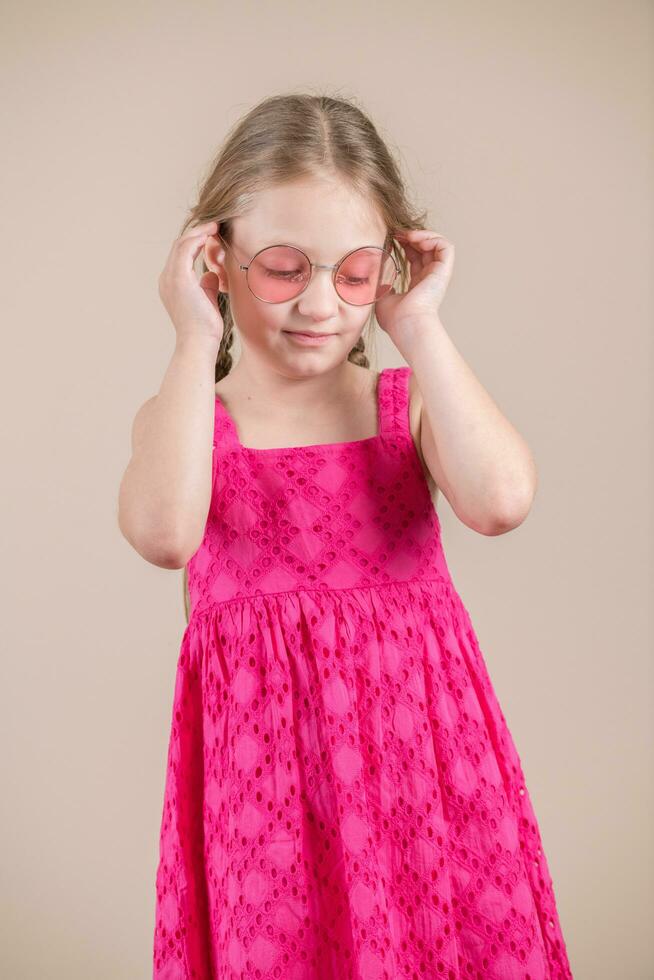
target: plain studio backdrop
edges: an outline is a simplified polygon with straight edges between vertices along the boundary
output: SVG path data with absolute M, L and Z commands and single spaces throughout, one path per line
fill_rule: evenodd
M 6 3 L 2 11 L 2 396 L 4 520 L 2 675 L 2 932 L 0 974 L 12 980 L 145 980 L 151 976 L 156 866 L 175 670 L 183 628 L 182 573 L 148 565 L 127 543 L 117 528 L 117 487 L 129 458 L 131 422 L 140 403 L 157 392 L 173 350 L 174 331 L 156 292 L 158 276 L 206 166 L 233 122 L 267 94 L 298 90 L 355 98 L 398 154 L 414 200 L 429 210 L 429 226 L 456 244 L 455 271 L 440 315 L 458 349 L 533 450 L 540 476 L 536 499 L 526 522 L 510 533 L 489 538 L 468 529 L 439 496 L 445 550 L 456 586 L 470 611 L 497 694 L 519 751 L 542 833 L 573 973 L 578 980 L 641 980 L 652 975 L 652 472 L 651 359 L 653 223 L 652 3 L 640 2 L 395 2 L 159 3 Z M 371 363 L 376 370 L 405 362 L 379 329 Z

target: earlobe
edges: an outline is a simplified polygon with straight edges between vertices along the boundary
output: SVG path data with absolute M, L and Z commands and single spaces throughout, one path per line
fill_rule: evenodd
M 224 293 L 229 293 L 228 284 L 223 268 L 220 264 L 216 264 L 215 269 L 219 282 L 219 292 Z

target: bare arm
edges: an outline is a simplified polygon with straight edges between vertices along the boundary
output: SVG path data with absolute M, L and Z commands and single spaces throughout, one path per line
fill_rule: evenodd
M 119 487 L 118 522 L 122 535 L 147 561 L 165 568 L 182 568 L 200 546 L 210 506 L 215 405 L 215 366 L 224 327 L 217 300 L 220 278 L 214 271 L 205 272 L 198 283 L 193 263 L 209 238 L 219 230 L 216 220 L 186 230 L 173 243 L 158 282 L 159 294 L 176 331 L 175 349 L 158 394 L 142 405 L 134 420 L 132 432 L 132 455 Z
M 537 488 L 538 476 L 534 459 L 527 442 L 504 415 L 461 356 L 439 318 L 429 322 L 417 323 L 403 335 L 402 353 L 413 368 L 420 393 L 421 409 L 421 447 L 428 469 L 460 520 L 472 529 L 487 535 L 501 534 L 519 525 L 529 513 Z
M 215 366 L 219 343 L 216 339 L 202 336 L 185 336 L 177 339 L 175 349 L 158 394 L 144 403 L 135 416 L 132 432 L 132 455 L 120 484 L 118 510 L 118 524 L 123 536 L 147 561 L 164 568 L 181 568 L 200 546 L 210 505 L 215 401 Z

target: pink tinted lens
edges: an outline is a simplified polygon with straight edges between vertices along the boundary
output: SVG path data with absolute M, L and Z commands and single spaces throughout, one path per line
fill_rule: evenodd
M 343 299 L 349 303 L 356 305 L 370 304 L 376 301 L 390 289 L 395 275 L 395 265 L 389 253 L 379 248 L 361 248 L 350 254 L 338 268 L 336 276 L 336 288 Z
M 310 266 L 306 258 L 299 250 L 285 246 L 274 246 L 261 251 L 251 263 L 248 270 L 248 285 L 252 292 L 261 299 L 268 302 L 282 302 L 295 296 L 303 289 L 310 273 Z
M 286 301 L 298 295 L 304 288 L 310 277 L 311 267 L 305 256 L 298 250 L 289 246 L 273 246 L 262 251 L 251 263 L 248 272 L 248 284 L 253 293 L 262 300 L 273 303 Z M 356 305 L 364 305 L 374 302 L 390 289 L 395 275 L 395 265 L 389 253 L 379 248 L 369 247 L 360 249 L 350 254 L 338 268 L 336 276 L 336 288 L 339 294 L 346 302 Z

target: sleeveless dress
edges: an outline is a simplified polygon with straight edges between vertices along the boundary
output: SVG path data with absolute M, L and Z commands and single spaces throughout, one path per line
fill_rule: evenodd
M 572 977 L 545 854 L 519 757 L 494 692 L 470 617 L 450 578 L 442 547 L 440 523 L 409 427 L 409 367 L 383 369 L 377 380 L 378 435 L 352 442 L 274 449 L 245 448 L 223 403 L 216 396 L 212 496 L 203 542 L 187 564 L 191 610 L 177 665 L 157 868 L 153 980 L 505 980 L 555 980 Z

